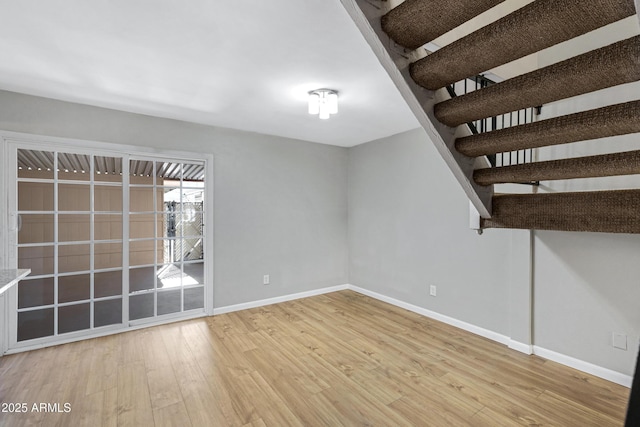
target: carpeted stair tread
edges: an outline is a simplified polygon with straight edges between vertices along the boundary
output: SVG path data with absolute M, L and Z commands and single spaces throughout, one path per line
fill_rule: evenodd
M 436 118 L 441 122 L 452 127 L 476 120 L 539 105 L 622 84 L 640 80 L 640 36 L 636 36 L 589 52 L 482 89 L 435 104 L 434 111 Z
M 514 151 L 595 139 L 640 132 L 640 101 L 633 101 L 625 103 L 618 104 L 559 117 L 460 138 L 456 140 L 455 146 L 458 152 L 471 157 Z
M 383 16 L 381 20 L 382 28 L 392 40 L 404 47 L 415 49 L 431 41 L 500 3 L 505 0 L 406 0 Z
M 450 44 L 411 65 L 411 75 L 414 81 L 427 89 L 434 90 L 515 60 L 635 14 L 634 0 L 537 0 L 457 41 Z
M 624 233 L 640 233 L 640 190 L 615 190 L 611 191 L 532 194 L 506 194 L 494 195 L 492 202 L 493 207 L 492 218 L 481 220 L 481 226 L 485 228 L 507 228 L 570 231 Z
M 640 174 L 640 150 L 625 152 L 538 162 L 507 166 L 479 169 L 475 170 L 473 176 L 476 183 L 480 185 L 488 185 L 502 183 L 518 183 L 539 181 L 614 176 Z

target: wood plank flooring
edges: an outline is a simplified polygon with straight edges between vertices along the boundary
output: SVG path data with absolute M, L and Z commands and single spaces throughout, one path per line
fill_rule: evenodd
M 0 425 L 5 426 L 341 426 L 365 425 L 386 426 L 622 426 L 629 389 L 537 357 L 523 355 L 486 339 L 350 291 L 343 291 L 249 310 L 144 329 L 0 358 L 0 402 L 28 404 L 28 413 L 0 413 Z M 32 412 L 33 403 L 55 403 L 71 405 L 71 412 Z

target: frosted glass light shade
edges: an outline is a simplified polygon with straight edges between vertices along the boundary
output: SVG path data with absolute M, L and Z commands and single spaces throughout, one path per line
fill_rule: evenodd
M 337 114 L 338 112 L 338 97 L 337 93 L 333 92 L 327 95 L 327 102 L 329 113 L 330 114 Z
M 330 115 L 329 110 L 327 104 L 321 104 L 319 114 L 319 118 L 323 120 L 329 119 Z
M 338 96 L 336 91 L 328 89 L 320 89 L 309 92 L 309 101 L 308 108 L 309 114 L 318 114 L 319 118 L 324 120 L 329 118 L 331 114 L 336 114 L 338 111 Z
M 319 114 L 320 110 L 320 95 L 315 93 L 310 93 L 309 95 L 308 106 L 308 110 L 309 114 L 315 115 Z

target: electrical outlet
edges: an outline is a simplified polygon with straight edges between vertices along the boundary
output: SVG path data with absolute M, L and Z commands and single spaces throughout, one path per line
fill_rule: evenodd
M 437 289 L 436 285 L 430 285 L 429 292 L 431 296 L 436 297 L 437 295 Z
M 263 278 L 263 285 L 269 285 L 270 283 L 270 276 L 268 275 L 264 275 Z
M 613 347 L 616 348 L 623 350 L 627 350 L 627 334 L 617 333 L 613 332 Z

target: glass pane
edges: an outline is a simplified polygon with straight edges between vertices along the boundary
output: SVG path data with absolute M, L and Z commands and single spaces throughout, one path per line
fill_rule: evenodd
M 158 280 L 158 288 L 166 289 L 171 288 L 180 287 L 182 284 L 182 278 L 183 276 L 180 264 L 169 264 L 160 267 L 157 274 Z
M 189 216 L 185 219 L 189 221 L 193 220 L 193 215 L 198 213 L 202 213 L 204 209 L 203 190 L 184 190 L 184 193 L 188 196 L 190 195 L 195 197 L 185 197 L 183 198 L 182 209 L 183 213 L 187 214 Z M 199 197 L 196 197 L 193 195 L 197 195 Z
M 142 265 L 154 264 L 154 248 L 156 244 L 156 240 L 143 240 L 139 241 L 131 241 L 129 245 L 129 261 L 131 266 Z
M 89 241 L 91 240 L 91 225 L 90 220 L 91 218 L 89 214 L 59 214 L 58 219 L 59 230 L 58 231 L 58 239 L 60 242 Z
M 21 214 L 21 227 L 18 233 L 18 244 L 33 243 L 42 243 L 53 242 L 54 232 L 54 216 L 45 214 Z
M 86 244 L 84 245 L 60 245 L 58 248 L 58 269 L 60 273 L 79 271 L 86 271 L 90 269 L 90 245 Z
M 90 328 L 90 303 L 83 303 L 85 304 L 80 304 L 61 307 L 58 308 L 58 334 L 66 333 Z
M 142 268 L 129 269 L 129 284 L 130 292 L 135 292 L 143 290 L 153 289 L 155 285 L 155 272 L 154 267 L 142 267 Z
M 203 259 L 203 255 L 202 238 L 185 238 L 182 245 L 183 249 L 182 259 L 186 261 L 191 260 L 198 260 Z
M 118 295 L 122 295 L 122 270 L 115 271 L 101 272 L 94 274 L 94 297 L 99 298 Z
M 169 239 L 164 241 L 164 259 L 158 261 L 160 262 L 164 261 L 164 263 L 171 262 L 178 262 L 181 260 L 187 261 L 194 260 L 199 260 L 203 258 L 202 251 L 202 238 L 192 238 L 190 239 Z
M 38 246 L 36 247 L 24 247 L 18 248 L 18 268 L 32 269 L 31 276 L 54 274 L 54 246 Z
M 200 188 L 191 189 L 183 188 L 182 191 L 182 204 L 194 204 L 202 206 L 204 201 L 204 190 L 201 186 Z M 194 185 L 198 183 L 189 183 L 187 184 Z M 199 184 L 204 184 L 203 182 Z M 202 210 L 202 208 L 199 209 Z
M 107 157 L 101 156 L 94 156 L 94 181 L 122 182 L 122 158 Z
M 162 182 L 162 187 L 164 187 L 163 190 L 165 194 L 171 193 L 173 191 L 178 191 L 181 186 L 181 181 L 178 179 L 172 179 L 166 178 L 162 181 L 158 181 L 158 182 Z M 176 198 L 171 196 L 169 196 L 167 201 L 175 200 L 178 201 L 180 197 Z
M 173 187 L 163 187 L 162 189 L 158 189 L 158 194 L 162 196 L 162 210 L 166 212 L 172 212 L 179 211 L 179 208 L 181 199 L 180 186 L 179 188 L 180 182 L 178 181 L 166 181 L 164 185 L 174 184 L 177 186 Z
M 130 187 L 130 212 L 153 212 L 157 210 L 154 205 L 154 192 L 153 187 Z M 158 201 L 158 205 L 161 206 L 161 200 L 159 196 Z
M 96 243 L 94 246 L 94 268 L 97 269 L 118 268 L 123 266 L 122 243 Z
M 122 298 L 102 301 L 96 301 L 94 304 L 94 327 L 99 327 L 109 325 L 122 323 Z
M 157 298 L 158 298 L 157 302 L 158 306 L 157 310 L 157 314 L 160 315 L 178 312 L 182 311 L 181 310 L 181 292 L 179 289 L 177 290 L 158 292 Z
M 58 211 L 90 211 L 90 186 L 83 184 L 58 184 Z
M 130 320 L 134 320 L 143 318 L 152 317 L 154 316 L 154 291 L 149 293 L 135 295 L 131 296 L 129 300 L 129 316 Z
M 197 287 L 193 288 L 189 288 L 184 290 L 184 311 L 194 309 L 204 308 L 204 287 Z
M 130 172 L 130 183 L 137 185 L 153 185 L 153 178 L 154 174 L 152 161 L 138 160 L 131 160 L 129 174 Z
M 58 153 L 58 180 L 65 180 L 90 181 L 90 156 L 86 155 L 70 153 Z
M 46 305 L 50 305 L 54 303 L 54 278 L 43 278 L 41 279 L 22 280 L 18 285 L 18 309 Z
M 183 187 L 192 186 L 197 186 L 201 184 L 204 180 L 205 170 L 204 165 L 200 164 L 183 164 Z
M 84 275 L 64 276 L 58 276 L 58 302 L 63 303 L 84 300 L 88 300 L 90 297 L 90 274 L 82 274 Z
M 18 178 L 25 178 L 52 179 L 54 178 L 54 153 L 46 151 L 31 150 L 19 149 L 17 154 L 18 162 Z
M 94 188 L 94 211 L 117 212 L 122 212 L 123 207 L 122 204 L 123 192 L 121 186 L 104 186 L 96 185 Z
M 54 211 L 54 184 L 44 183 L 22 182 L 18 182 L 18 211 Z
M 54 331 L 54 308 L 49 308 L 47 309 L 23 312 L 18 312 L 18 322 L 17 341 L 23 341 L 53 335 Z
M 193 263 L 184 263 L 183 268 L 184 273 L 184 277 L 183 281 L 185 286 L 196 284 L 204 284 L 204 262 L 197 262 Z
M 203 216 L 201 210 L 190 210 L 192 204 L 183 204 L 183 213 L 181 217 L 181 221 L 179 225 L 180 233 L 183 236 L 201 236 L 203 233 Z M 198 206 L 199 209 L 202 206 Z
M 178 231 L 180 219 L 180 214 L 174 213 L 166 213 L 162 215 L 162 236 L 166 238 L 167 237 L 174 237 L 179 236 Z
M 158 263 L 162 264 L 176 262 L 180 260 L 180 255 L 182 252 L 182 239 L 163 239 L 162 242 L 162 251 L 158 251 L 158 258 L 157 256 Z
M 130 222 L 130 238 L 155 238 L 155 226 L 154 222 L 155 218 L 155 214 L 132 214 L 129 216 Z
M 123 217 L 122 215 L 102 214 L 94 214 L 94 238 L 97 240 L 122 240 L 122 231 Z
M 180 181 L 181 177 L 181 164 L 172 162 L 157 162 L 156 167 L 157 185 L 165 185 L 163 181 L 168 180 Z

